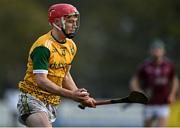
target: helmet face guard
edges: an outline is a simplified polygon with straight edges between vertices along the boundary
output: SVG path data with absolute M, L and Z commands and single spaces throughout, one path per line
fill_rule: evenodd
M 66 37 L 70 39 L 74 38 L 75 34 L 76 36 L 77 31 L 76 31 L 72 33 L 66 33 L 65 29 L 61 28 L 62 31 Z
M 49 23 L 53 26 L 58 30 L 63 32 L 64 35 L 68 38 L 73 38 L 76 34 L 79 28 L 80 24 L 80 15 L 76 8 L 73 6 L 69 4 L 54 4 L 56 5 L 52 5 L 49 9 L 48 14 L 48 19 Z M 76 22 L 74 27 L 73 25 L 73 30 L 75 30 L 71 33 L 67 33 L 67 29 L 66 25 L 68 21 L 68 17 L 69 18 L 74 16 L 75 17 L 77 17 L 77 21 Z M 60 25 L 57 25 L 55 22 L 56 19 L 60 19 Z
M 77 13 L 73 14 L 71 14 L 67 16 L 61 18 L 61 25 L 62 23 L 61 29 L 65 36 L 69 38 L 73 38 L 76 34 L 79 28 L 80 24 L 80 15 Z M 65 20 L 69 18 L 70 17 L 74 17 L 72 16 L 77 17 L 77 20 L 74 26 L 73 25 L 73 30 L 75 30 L 71 33 L 67 33 L 66 30 L 66 23 L 69 21 Z

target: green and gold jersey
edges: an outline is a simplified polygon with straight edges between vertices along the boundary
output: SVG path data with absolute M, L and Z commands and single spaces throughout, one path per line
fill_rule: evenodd
M 51 32 L 48 32 L 48 33 L 40 37 L 32 46 L 29 53 L 27 68 L 26 74 L 24 78 L 24 80 L 19 82 L 19 90 L 25 93 L 28 93 L 36 97 L 42 101 L 53 105 L 58 105 L 60 102 L 60 96 L 55 95 L 41 89 L 35 81 L 34 77 L 34 73 L 45 73 L 50 80 L 59 86 L 62 87 L 62 82 L 69 68 L 76 53 L 77 49 L 77 48 L 74 42 L 70 39 L 66 38 L 66 40 L 63 44 L 55 40 L 51 34 Z

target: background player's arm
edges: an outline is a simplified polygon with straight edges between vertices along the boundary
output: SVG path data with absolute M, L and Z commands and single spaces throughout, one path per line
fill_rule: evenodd
M 137 91 L 142 92 L 142 88 L 141 90 L 139 79 L 137 75 L 134 75 L 130 81 L 130 89 L 134 91 Z
M 178 75 L 175 75 L 172 80 L 172 85 L 169 97 L 169 99 L 168 99 L 170 103 L 174 102 L 175 100 L 176 94 L 178 90 L 179 84 L 179 80 L 177 76 Z

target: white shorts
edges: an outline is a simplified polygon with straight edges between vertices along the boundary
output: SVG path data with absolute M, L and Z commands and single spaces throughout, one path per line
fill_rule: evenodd
M 168 117 L 170 112 L 169 107 L 168 105 L 149 105 L 145 106 L 145 111 L 144 109 L 145 115 L 145 119 L 149 119 L 155 117 L 159 118 L 164 117 Z
M 49 104 L 46 104 L 35 97 L 29 94 L 24 93 L 20 93 L 18 102 L 17 106 L 18 112 L 18 118 L 19 122 L 25 125 L 26 125 L 25 122 L 27 117 L 31 114 L 38 112 L 43 112 L 47 113 L 49 120 L 51 123 L 55 121 L 56 119 L 57 112 L 55 111 L 57 111 L 57 107 Z

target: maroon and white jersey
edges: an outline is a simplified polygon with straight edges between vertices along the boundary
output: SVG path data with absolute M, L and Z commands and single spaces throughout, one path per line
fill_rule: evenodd
M 172 80 L 173 78 L 176 74 L 175 70 L 174 65 L 169 59 L 165 58 L 163 62 L 161 64 L 157 65 L 154 61 L 150 59 L 146 60 L 145 61 L 139 68 L 137 72 L 137 75 L 145 90 L 150 97 L 149 104 L 154 105 L 168 104 L 168 98 L 171 87 Z

